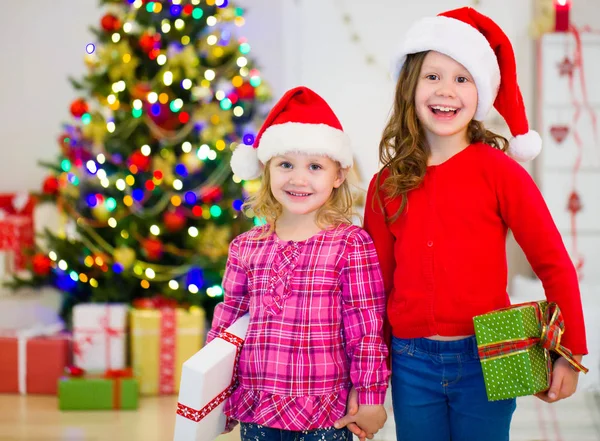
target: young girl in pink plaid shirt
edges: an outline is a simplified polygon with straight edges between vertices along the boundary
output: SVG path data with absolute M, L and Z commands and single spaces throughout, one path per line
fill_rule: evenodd
M 358 398 L 358 412 L 353 419 L 366 433 L 372 434 L 381 428 L 386 419 L 384 404 L 389 374 L 386 362 L 388 352 L 382 334 L 385 294 L 377 256 L 370 236 L 362 229 L 351 224 L 352 199 L 345 177 L 353 161 L 350 143 L 336 116 L 324 100 L 308 88 L 298 87 L 287 92 L 271 111 L 252 146 L 242 145 L 235 150 L 231 163 L 234 173 L 243 179 L 252 179 L 262 175 L 262 188 L 249 202 L 249 206 L 268 222 L 235 238 L 231 243 L 223 284 L 226 299 L 216 307 L 208 342 L 247 312 L 251 316 L 239 365 L 239 386 L 225 404 L 225 415 L 240 422 L 242 441 L 274 440 L 351 440 L 349 428 L 334 429 L 334 423 L 346 414 L 346 403 L 352 388 Z

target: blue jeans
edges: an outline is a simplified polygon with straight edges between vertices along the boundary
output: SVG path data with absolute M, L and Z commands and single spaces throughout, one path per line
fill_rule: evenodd
M 480 361 L 478 357 L 475 337 L 454 341 L 436 341 L 423 338 L 413 339 L 399 339 L 394 337 L 392 341 L 392 392 L 393 408 L 396 426 L 397 441 L 499 441 L 509 440 L 509 431 L 512 416 L 516 407 L 516 399 L 489 402 L 486 394 Z
M 352 441 L 352 433 L 346 428 L 338 429 L 332 428 L 327 428 L 304 431 L 293 431 L 271 428 L 252 423 L 240 423 L 240 432 L 242 441 Z

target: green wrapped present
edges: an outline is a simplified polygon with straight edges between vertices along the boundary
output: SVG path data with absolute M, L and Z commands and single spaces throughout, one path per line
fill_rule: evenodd
M 110 370 L 103 374 L 97 375 L 87 375 L 82 373 L 76 376 L 62 377 L 59 381 L 58 388 L 59 410 L 101 410 L 124 409 L 138 409 L 139 386 L 130 369 L 124 370 Z
M 560 344 L 560 339 L 564 330 L 564 322 L 560 310 L 556 304 L 538 301 L 515 305 L 486 314 L 474 317 L 474 326 L 487 394 L 489 402 L 534 394 L 549 389 L 552 370 L 553 356 L 558 355 L 565 357 L 577 371 L 587 372 L 586 368 L 573 359 L 571 352 Z

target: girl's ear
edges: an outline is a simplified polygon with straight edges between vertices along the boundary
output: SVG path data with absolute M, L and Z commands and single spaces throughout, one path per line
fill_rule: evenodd
M 334 182 L 334 188 L 338 188 L 342 185 L 346 178 L 349 171 L 349 168 L 344 168 L 338 167 L 338 174 L 335 181 Z

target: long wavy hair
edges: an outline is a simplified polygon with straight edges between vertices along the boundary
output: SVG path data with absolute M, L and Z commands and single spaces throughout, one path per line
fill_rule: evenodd
M 351 224 L 353 216 L 355 216 L 353 209 L 353 198 L 348 179 L 344 179 L 343 183 L 338 188 L 334 188 L 329 198 L 324 205 L 319 208 L 316 214 L 316 223 L 320 228 L 325 229 L 342 224 Z M 265 220 L 267 227 L 263 233 L 259 236 L 259 239 L 267 237 L 274 231 L 276 222 L 283 212 L 281 204 L 276 200 L 271 190 L 270 163 L 270 159 L 264 166 L 260 189 L 245 201 L 243 209 L 251 209 L 255 215 Z
M 386 221 L 391 222 L 396 220 L 407 206 L 407 193 L 421 184 L 426 172 L 430 149 L 427 144 L 422 126 L 417 116 L 415 105 L 416 88 L 418 83 L 423 62 L 429 50 L 409 55 L 401 70 L 396 87 L 395 98 L 392 113 L 382 135 L 379 147 L 379 157 L 382 167 L 377 176 L 376 185 L 378 202 L 381 210 L 385 213 L 379 191 L 382 187 L 388 198 L 401 197 L 401 203 L 397 212 L 389 219 L 386 213 Z M 486 129 L 482 122 L 472 120 L 469 124 L 467 130 L 467 136 L 471 144 L 481 142 L 503 151 L 507 151 L 508 143 L 506 138 Z M 390 172 L 385 181 L 381 184 L 381 177 L 384 170 Z

